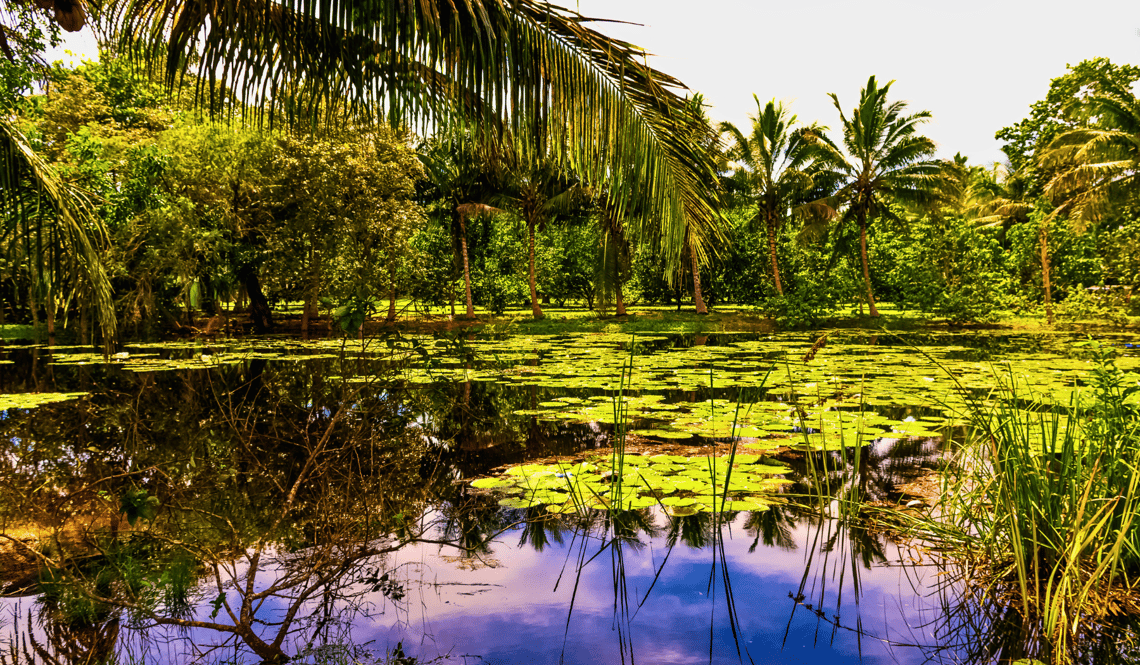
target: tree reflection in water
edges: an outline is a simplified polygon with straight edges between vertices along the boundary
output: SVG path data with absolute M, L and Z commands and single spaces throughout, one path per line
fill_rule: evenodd
M 922 439 L 881 440 L 855 453 L 797 452 L 783 459 L 794 467 L 789 492 L 815 498 L 746 514 L 667 516 L 659 509 L 553 517 L 542 507 L 502 509 L 493 495 L 472 492 L 464 479 L 502 463 L 598 448 L 610 440 L 605 427 L 512 417 L 513 410 L 531 410 L 541 398 L 534 387 L 508 389 L 477 381 L 441 382 L 427 389 L 403 384 L 376 370 L 394 355 L 361 369 L 348 357 L 317 368 L 258 360 L 209 370 L 136 374 L 77 367 L 66 385 L 41 358 L 15 376 L 41 390 L 90 390 L 91 398 L 0 418 L 0 574 L 5 595 L 37 598 L 4 621 L 7 637 L 0 658 L 4 663 L 248 662 L 359 656 L 359 626 L 384 609 L 405 607 L 412 586 L 431 587 L 423 568 L 397 568 L 397 552 L 418 545 L 447 548 L 475 568 L 509 538 L 547 566 L 563 565 L 562 552 L 571 555 L 553 589 L 571 592 L 562 633 L 564 645 L 581 619 L 589 571 L 600 568 L 610 589 L 619 660 L 639 656 L 638 613 L 652 616 L 674 568 L 698 553 L 702 559 L 699 586 L 708 605 L 708 644 L 744 663 L 753 660 L 732 579 L 743 571 L 755 578 L 743 551 L 767 558 L 791 551 L 803 564 L 790 584 L 786 632 L 814 623 L 814 639 L 823 645 L 851 632 L 862 650 L 864 640 L 918 646 L 933 661 L 982 663 L 1024 656 L 1040 656 L 1020 615 L 984 602 L 953 574 L 930 586 L 931 571 L 957 569 L 929 558 L 912 570 L 916 595 L 934 587 L 941 594 L 914 635 L 888 634 L 864 621 L 860 603 L 866 571 L 896 562 L 894 545 L 855 513 L 837 514 L 832 507 L 857 500 L 893 501 L 910 469 L 938 467 L 942 448 Z M 1090 636 L 1086 662 L 1127 661 L 1114 636 Z M 654 569 L 645 583 L 629 567 L 648 560 Z M 743 529 L 749 541 L 738 548 L 729 547 L 733 529 Z M 354 374 L 372 377 L 359 385 L 332 378 Z M 665 548 L 660 559 L 648 548 Z
M 170 372 L 137 380 L 131 399 L 105 390 L 85 404 L 58 405 L 55 413 L 0 420 L 6 482 L 1 486 L 3 530 L 11 550 L 35 561 L 40 601 L 36 618 L 7 654 L 60 663 L 113 661 L 124 620 L 145 652 L 148 628 L 163 627 L 217 634 L 208 644 L 187 644 L 188 651 L 250 652 L 267 663 L 281 662 L 366 607 L 361 599 L 378 591 L 392 599 L 400 592 L 385 573 L 385 555 L 436 532 L 438 486 L 451 480 L 410 412 L 396 396 L 400 386 L 375 379 L 365 384 L 336 383 L 305 371 L 267 370 L 263 361 L 213 372 Z M 453 543 L 432 535 L 433 541 L 470 549 L 481 539 L 466 532 Z M 33 532 L 27 544 L 9 534 Z

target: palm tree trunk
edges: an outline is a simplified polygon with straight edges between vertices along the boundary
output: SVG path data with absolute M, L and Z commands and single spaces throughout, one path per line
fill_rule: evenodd
M 1040 255 L 1042 266 L 1042 270 L 1044 294 L 1044 303 L 1046 312 L 1047 324 L 1054 324 L 1054 313 L 1052 301 L 1051 286 L 1051 270 L 1050 266 L 1048 242 L 1049 236 L 1049 223 L 1047 219 L 1042 221 L 1040 235 Z
M 783 296 L 784 294 L 779 272 L 777 256 L 776 221 L 773 215 L 769 213 L 767 223 L 770 260 L 775 288 L 778 295 Z
M 472 290 L 470 280 L 469 259 L 468 252 L 466 228 L 466 219 L 464 215 L 460 214 L 460 243 L 465 286 L 466 311 L 465 318 L 474 319 Z
M 55 335 L 55 313 L 54 282 L 48 286 L 47 301 L 45 307 L 46 312 L 47 332 L 49 339 Z
M 80 319 L 80 341 L 82 345 L 90 345 L 91 339 L 89 329 L 89 310 L 85 299 L 80 299 L 79 305 Z M 0 312 L 0 325 L 3 325 L 3 316 Z
M 860 211 L 859 219 L 860 229 L 860 252 L 870 316 L 876 318 L 879 316 L 873 296 L 869 271 L 869 265 L 867 248 L 866 227 L 866 222 L 865 213 Z
M 318 268 L 315 263 L 316 257 L 314 246 L 310 245 L 310 276 L 309 283 L 305 289 L 301 328 L 303 339 L 308 339 L 310 321 L 313 315 L 319 286 Z
M 528 219 L 529 251 L 529 284 L 533 317 L 540 320 L 543 316 L 537 295 L 536 284 L 535 257 L 535 224 L 533 219 Z
M 622 289 L 622 284 L 619 276 L 615 283 L 615 294 L 616 306 L 615 317 L 623 317 L 627 315 Z
M 694 299 L 697 315 L 707 315 L 708 311 L 704 301 L 701 289 L 699 266 L 695 252 L 690 251 L 691 264 L 692 268 L 694 289 Z
M 397 282 L 396 278 L 397 266 L 396 261 L 392 260 L 390 264 L 390 278 L 391 282 L 389 296 L 389 303 L 388 312 L 386 318 L 386 322 L 395 322 L 397 314 L 396 306 L 397 290 Z

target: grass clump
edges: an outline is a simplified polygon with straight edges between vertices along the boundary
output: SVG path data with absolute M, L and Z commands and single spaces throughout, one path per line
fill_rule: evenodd
M 1028 411 L 1015 383 L 1000 386 L 997 401 L 971 401 L 977 437 L 961 454 L 943 490 L 942 513 L 920 519 L 917 524 L 922 537 L 947 547 L 968 562 L 966 583 L 982 587 L 984 598 L 1021 613 L 1023 646 L 1042 660 L 1065 664 L 1077 658 L 1085 637 L 1092 637 L 1117 618 L 1140 614 L 1140 605 L 1135 596 L 1140 575 L 1140 415 L 1134 399 L 1140 387 L 1115 365 L 1115 352 L 1091 341 L 1085 343 L 1096 361 L 1089 387 L 1075 392 L 1068 409 Z

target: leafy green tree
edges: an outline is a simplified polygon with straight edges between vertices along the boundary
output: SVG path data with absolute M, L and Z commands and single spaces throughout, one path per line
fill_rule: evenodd
M 590 186 L 606 184 L 624 192 L 631 203 L 662 228 L 671 265 L 680 260 L 685 226 L 711 227 L 716 216 L 716 193 L 704 185 L 715 169 L 712 157 L 694 134 L 693 113 L 679 94 L 680 82 L 647 66 L 642 49 L 593 30 L 590 20 L 573 11 L 536 0 L 410 3 L 386 0 L 364 6 L 340 0 L 331 4 L 228 1 L 207 7 L 185 2 L 158 4 L 140 1 L 127 3 L 115 19 L 124 50 L 139 53 L 153 65 L 164 64 L 171 84 L 196 63 L 203 99 L 256 99 L 271 91 L 270 111 L 308 122 L 322 118 L 383 116 L 392 123 L 423 127 L 467 127 L 495 143 L 503 137 L 537 153 L 547 145 Z
M 1106 58 L 1094 58 L 1067 67 L 1069 72 L 1051 81 L 1045 98 L 1032 104 L 1028 116 L 1015 124 L 1001 128 L 994 137 L 1003 142 L 1002 151 L 1007 155 L 1011 172 L 1027 179 L 1030 185 L 1027 197 L 1035 198 L 1043 194 L 1045 186 L 1053 176 L 1049 168 L 1042 172 L 1042 156 L 1056 138 L 1068 131 L 1080 128 L 1088 115 L 1087 109 L 1076 103 L 1083 98 L 1097 95 L 1103 89 L 1127 89 L 1140 78 L 1140 67 L 1114 64 Z
M 1053 290 L 1050 255 L 1050 236 L 1055 220 L 1068 217 L 1080 232 L 1091 222 L 1099 221 L 1113 205 L 1129 195 L 1129 164 L 1137 161 L 1136 137 L 1139 117 L 1131 87 L 1140 77 L 1140 68 L 1127 65 L 1118 66 L 1103 58 L 1095 58 L 1069 67 L 1069 73 L 1052 80 L 1046 98 L 1033 104 L 1029 117 L 1012 126 L 1001 129 L 995 137 L 1006 142 L 1003 147 L 1015 172 L 1029 181 L 1028 194 L 1034 198 L 1045 196 L 1051 199 L 1038 224 L 1043 288 L 1047 320 L 1053 322 Z M 1095 127 L 1087 126 L 1095 119 Z
M 872 291 L 867 245 L 867 227 L 877 218 L 899 219 L 890 206 L 891 201 L 908 206 L 926 205 L 937 199 L 942 172 L 940 164 L 932 160 L 935 150 L 934 142 L 918 133 L 918 126 L 932 117 L 928 110 L 906 115 L 906 102 L 887 102 L 887 95 L 893 82 L 880 86 L 872 75 L 860 94 L 860 100 L 850 116 L 845 115 L 836 95 L 829 94 L 840 114 L 843 150 L 824 134 L 815 134 L 818 140 L 821 182 L 833 183 L 836 188 L 833 195 L 820 201 L 824 217 L 835 219 L 842 225 L 856 224 L 859 232 L 860 254 L 866 296 L 872 317 L 878 316 Z
M 1116 204 L 1134 202 L 1140 178 L 1140 101 L 1132 90 L 1133 77 L 1111 77 L 1106 75 L 1098 80 L 1096 88 L 1085 96 L 1072 100 L 1080 115 L 1091 120 L 1092 124 L 1067 130 L 1054 138 L 1040 154 L 1039 163 L 1045 170 L 1056 173 L 1044 186 L 1044 193 L 1052 197 L 1057 206 L 1053 214 L 1066 216 L 1082 228 L 1103 218 Z M 1140 78 L 1140 69 L 1135 69 L 1136 78 Z
M 0 6 L 0 111 L 8 113 L 22 106 L 37 79 L 44 80 L 50 76 L 50 67 L 43 56 L 47 48 L 57 46 L 60 42 L 59 23 L 48 16 L 33 2 L 10 2 Z
M 737 165 L 731 177 L 735 188 L 743 192 L 756 211 L 752 223 L 761 223 L 766 231 L 771 272 L 776 292 L 781 297 L 784 293 L 777 254 L 778 234 L 791 212 L 811 200 L 819 198 L 811 171 L 815 142 L 812 137 L 823 132 L 824 128 L 815 125 L 805 128 L 795 128 L 797 118 L 782 103 L 772 100 L 763 105 L 754 94 L 758 112 L 751 116 L 752 125 L 750 135 L 746 136 L 730 122 L 721 122 L 720 131 L 730 137 L 731 143 L 725 155 Z
M 331 135 L 292 137 L 281 141 L 281 155 L 273 168 L 284 175 L 276 187 L 281 192 L 274 204 L 280 227 L 275 229 L 291 252 L 276 253 L 271 271 L 279 275 L 290 275 L 287 264 L 300 265 L 302 269 L 294 274 L 304 275 L 302 332 L 307 334 L 309 320 L 315 313 L 319 296 L 326 292 L 340 314 L 337 318 L 356 331 L 374 300 L 388 294 L 390 315 L 395 303 L 400 265 L 409 253 L 412 230 L 422 223 L 422 212 L 414 200 L 416 182 L 423 177 L 423 167 L 404 138 L 386 130 L 375 131 L 359 128 Z

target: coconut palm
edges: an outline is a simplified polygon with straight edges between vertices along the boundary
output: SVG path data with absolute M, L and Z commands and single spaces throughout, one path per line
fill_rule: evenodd
M 887 102 L 887 95 L 893 81 L 881 86 L 872 75 L 861 92 L 859 102 L 850 116 L 845 115 L 836 94 L 828 93 L 840 114 L 843 150 L 822 133 L 818 134 L 820 170 L 816 177 L 823 183 L 835 183 L 835 193 L 818 204 L 825 218 L 838 219 L 841 224 L 857 224 L 860 238 L 860 255 L 870 316 L 878 316 L 871 285 L 867 245 L 867 227 L 875 218 L 897 218 L 888 205 L 892 202 L 913 206 L 928 205 L 939 198 L 942 165 L 932 159 L 936 145 L 928 138 L 918 134 L 918 125 L 932 117 L 928 110 L 906 115 L 906 102 Z
M 1057 206 L 1053 215 L 1068 217 L 1081 231 L 1090 223 L 1099 221 L 1119 203 L 1133 200 L 1140 184 L 1140 101 L 1129 86 L 1106 76 L 1100 79 L 1091 93 L 1080 100 L 1082 116 L 1096 121 L 1089 126 L 1072 129 L 1057 136 L 1041 154 L 1037 162 L 1043 171 L 1054 173 L 1043 190 Z
M 62 180 L 57 172 L 33 151 L 26 138 L 9 118 L 0 118 L 0 238 L 20 239 L 9 243 L 9 249 L 21 255 L 6 257 L 11 265 L 23 263 L 28 266 L 39 302 L 31 302 L 33 313 L 42 304 L 47 312 L 49 333 L 54 333 L 54 316 L 59 305 L 74 298 L 80 302 L 82 315 L 86 318 L 88 305 L 93 307 L 105 344 L 109 345 L 115 337 L 116 323 L 110 282 L 103 268 L 100 251 L 108 241 L 105 230 L 83 193 Z
M 533 318 L 542 318 L 543 314 L 538 300 L 535 264 L 535 233 L 541 231 L 554 215 L 570 209 L 577 203 L 586 203 L 590 197 L 589 193 L 568 173 L 553 162 L 546 160 L 535 162 L 513 155 L 503 174 L 502 190 L 491 199 L 497 203 L 501 202 L 517 211 L 527 224 L 529 265 L 528 274 Z
M 470 136 L 460 133 L 453 133 L 441 139 L 428 142 L 419 153 L 432 188 L 430 195 L 442 202 L 447 216 L 455 257 L 454 265 L 462 271 L 465 290 L 465 319 L 474 318 L 473 297 L 471 285 L 467 221 L 501 211 L 487 203 L 495 193 L 495 181 L 499 179 L 500 156 L 484 150 L 482 145 L 470 140 Z M 451 304 L 451 317 L 455 318 L 454 295 Z
M 737 187 L 757 209 L 750 223 L 762 223 L 767 234 L 770 265 L 777 294 L 783 295 L 777 253 L 778 231 L 798 207 L 817 198 L 812 170 L 815 145 L 814 137 L 826 129 L 814 124 L 805 128 L 795 128 L 797 119 L 783 103 L 772 100 L 762 105 L 758 97 L 753 95 L 757 105 L 757 113 L 750 116 L 753 125 L 748 137 L 730 122 L 720 122 L 720 132 L 731 140 L 726 155 L 736 166 L 731 177 Z
M 278 2 L 274 0 L 121 0 L 111 3 L 108 12 L 125 52 L 139 53 L 150 64 L 164 66 L 169 83 L 178 82 L 194 62 L 202 99 L 233 99 L 299 120 L 385 117 L 388 121 L 429 130 L 457 124 L 477 129 L 485 139 L 508 140 L 541 153 L 550 145 L 559 161 L 569 165 L 589 184 L 606 183 L 627 192 L 648 214 L 639 223 L 660 225 L 672 265 L 680 259 L 685 225 L 710 226 L 716 218 L 715 193 L 701 185 L 715 165 L 699 141 L 692 140 L 690 113 L 679 94 L 680 82 L 646 65 L 644 50 L 594 31 L 591 18 L 539 0 L 471 0 L 467 2 L 382 0 L 364 4 L 347 0 Z
M 1066 131 L 1053 140 L 1040 156 L 1038 163 L 1042 171 L 1055 173 L 1044 187 L 1044 192 L 1057 207 L 1041 220 L 1042 257 L 1047 319 L 1051 324 L 1053 316 L 1048 260 L 1048 233 L 1050 224 L 1058 217 L 1067 217 L 1072 227 L 1080 233 L 1091 223 L 1098 222 L 1121 203 L 1135 201 L 1140 187 L 1140 101 L 1128 85 L 1104 76 L 1098 83 L 1093 93 L 1082 100 L 1086 117 L 1096 119 L 1095 125 Z

